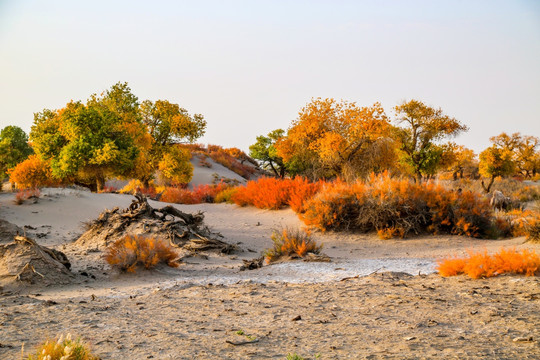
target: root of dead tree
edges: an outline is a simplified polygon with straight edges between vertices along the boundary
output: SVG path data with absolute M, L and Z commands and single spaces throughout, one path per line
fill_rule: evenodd
M 211 231 L 204 223 L 204 214 L 200 212 L 193 214 L 183 212 L 170 205 L 158 209 L 154 209 L 143 194 L 137 193 L 134 199 L 127 209 L 122 210 L 118 207 L 102 212 L 96 220 L 87 224 L 87 230 L 76 242 L 83 245 L 107 246 L 113 242 L 127 235 L 135 235 L 152 237 L 168 241 L 172 246 L 193 252 L 212 250 L 228 254 L 238 250 L 238 246 L 229 244 L 221 240 L 222 235 Z

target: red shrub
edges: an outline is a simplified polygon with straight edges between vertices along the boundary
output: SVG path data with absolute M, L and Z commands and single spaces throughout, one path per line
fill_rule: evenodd
M 229 187 L 227 184 L 222 183 L 215 185 L 203 185 L 195 186 L 192 190 L 176 187 L 167 187 L 163 193 L 160 200 L 165 202 L 185 204 L 213 203 L 217 194 Z

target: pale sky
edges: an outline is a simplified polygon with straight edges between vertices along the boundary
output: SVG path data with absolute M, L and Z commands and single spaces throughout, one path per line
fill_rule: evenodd
M 489 138 L 504 131 L 540 136 L 540 1 L 531 0 L 373 1 L 218 0 L 210 1 L 50 1 L 0 0 L 0 128 L 15 124 L 29 133 L 35 111 L 62 108 L 69 100 L 85 100 L 93 93 L 99 93 L 120 81 L 127 81 L 139 101 L 165 99 L 179 104 L 190 112 L 203 114 L 208 124 L 205 137 L 197 141 L 247 150 L 257 136 L 278 128 L 287 128 L 303 106 L 314 97 L 344 99 L 365 107 L 380 101 L 390 117 L 395 117 L 393 107 L 404 100 L 415 98 L 444 111 L 470 127 L 469 132 L 456 138 L 456 142 L 479 152 L 489 145 Z

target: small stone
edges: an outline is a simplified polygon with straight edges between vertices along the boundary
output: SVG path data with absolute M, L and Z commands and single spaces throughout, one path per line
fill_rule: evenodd
M 531 336 L 527 337 L 517 337 L 513 339 L 513 342 L 531 342 L 533 341 L 533 337 Z
M 301 316 L 299 315 L 295 317 L 290 321 L 298 321 L 302 320 Z
M 409 337 L 404 337 L 404 340 L 409 341 L 411 341 L 417 339 L 417 337 L 413 336 Z

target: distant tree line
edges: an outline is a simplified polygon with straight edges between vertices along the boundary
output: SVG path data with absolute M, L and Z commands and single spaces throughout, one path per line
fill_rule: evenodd
M 278 129 L 257 137 L 256 143 L 250 146 L 250 156 L 260 161 L 261 165 L 276 176 L 303 176 L 313 180 L 339 178 L 349 181 L 364 177 L 371 173 L 390 171 L 395 174 L 410 176 L 418 182 L 431 178 L 442 172 L 450 173 L 454 179 L 466 176 L 475 177 L 484 176 L 488 181 L 484 188 L 488 193 L 495 177 L 517 175 L 527 178 L 534 178 L 540 171 L 539 138 L 516 133 L 509 136 L 505 133 L 491 138 L 492 146 L 482 152 L 478 160 L 472 150 L 447 140 L 468 130 L 467 126 L 447 115 L 439 108 L 434 108 L 414 99 L 400 104 L 394 108 L 396 117 L 392 123 L 379 103 L 366 107 L 360 107 L 350 102 L 316 98 L 302 108 L 297 119 L 293 121 L 288 130 Z

